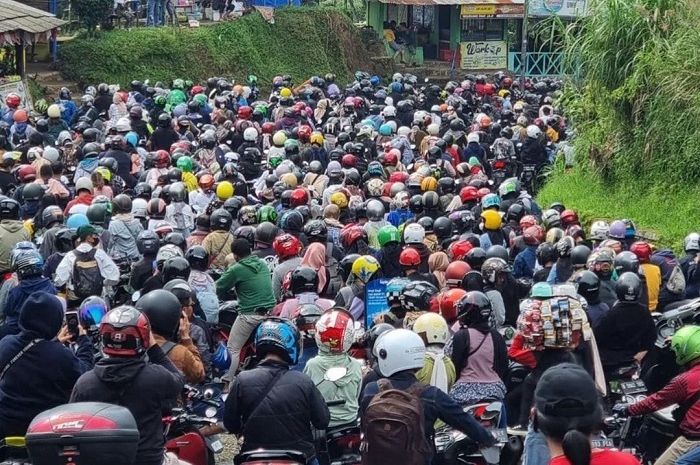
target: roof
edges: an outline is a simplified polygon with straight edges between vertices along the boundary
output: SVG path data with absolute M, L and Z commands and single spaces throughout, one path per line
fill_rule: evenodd
M 38 34 L 45 33 L 61 26 L 67 22 L 58 18 L 52 14 L 20 3 L 12 0 L 0 0 L 0 34 L 21 32 L 32 34 Z

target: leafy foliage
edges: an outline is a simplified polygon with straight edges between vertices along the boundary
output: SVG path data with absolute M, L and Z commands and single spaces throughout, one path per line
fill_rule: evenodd
M 88 32 L 88 35 L 94 35 L 97 26 L 103 23 L 107 18 L 111 12 L 113 4 L 113 0 L 73 0 L 73 8 Z

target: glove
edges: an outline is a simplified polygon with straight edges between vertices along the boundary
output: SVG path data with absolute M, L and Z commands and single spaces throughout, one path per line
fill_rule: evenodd
M 629 416 L 629 404 L 625 403 L 620 403 L 622 404 L 617 404 L 613 406 L 612 410 L 614 414 L 616 414 L 620 416 Z

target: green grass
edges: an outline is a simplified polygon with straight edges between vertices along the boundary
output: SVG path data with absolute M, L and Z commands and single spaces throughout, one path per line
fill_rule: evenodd
M 40 85 L 35 79 L 29 78 L 27 81 L 28 90 L 31 96 L 32 101 L 36 102 L 37 100 L 42 99 L 46 97 L 46 88 Z
M 134 79 L 168 82 L 175 78 L 201 80 L 215 75 L 240 80 L 250 74 L 256 74 L 262 83 L 269 83 L 276 74 L 290 74 L 298 83 L 311 76 L 334 72 L 342 83 L 357 69 L 370 67 L 368 53 L 350 19 L 339 10 L 328 8 L 288 8 L 275 11 L 275 24 L 267 24 L 257 12 L 237 20 L 195 29 L 183 28 L 136 28 L 129 31 L 119 30 L 102 33 L 96 40 L 83 36 L 61 46 L 62 71 L 65 77 L 81 84 L 105 82 L 126 85 Z

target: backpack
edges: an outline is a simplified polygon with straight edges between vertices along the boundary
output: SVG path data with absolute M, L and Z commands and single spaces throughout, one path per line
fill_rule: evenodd
M 332 255 L 332 250 L 333 244 L 330 243 L 326 245 L 325 267 L 328 273 L 328 282 L 327 282 L 325 294 L 334 298 L 337 294 L 344 284 L 342 276 L 340 273 L 340 266 L 338 261 Z
M 97 249 L 93 248 L 91 251 L 87 252 L 74 251 L 75 257 L 74 267 L 72 279 L 73 285 L 73 290 L 77 298 L 81 300 L 91 296 L 98 296 L 102 294 L 103 288 L 103 278 L 100 271 L 98 263 L 95 257 Z
M 426 465 L 433 451 L 425 436 L 423 408 L 420 396 L 427 386 L 418 382 L 414 384 L 405 391 L 394 389 L 389 381 L 385 379 L 378 380 L 379 390 L 367 407 L 362 422 L 364 437 L 362 460 L 362 465 L 383 465 L 389 463 L 405 465 Z

